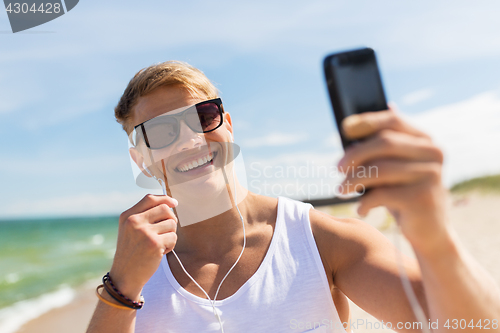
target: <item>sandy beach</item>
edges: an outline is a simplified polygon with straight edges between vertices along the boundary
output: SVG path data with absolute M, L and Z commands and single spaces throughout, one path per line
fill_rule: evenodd
M 69 305 L 54 309 L 31 321 L 22 326 L 17 332 L 30 333 L 78 333 L 85 332 L 87 326 L 97 302 L 97 298 L 95 295 L 95 287 L 89 284 L 79 288 L 73 301 Z M 96 281 L 96 286 L 100 282 Z
M 464 245 L 500 285 L 500 237 L 500 195 L 489 195 L 469 194 L 452 197 L 450 218 L 453 225 Z M 66 306 L 52 310 L 24 325 L 17 333 L 84 333 L 98 299 L 94 294 L 95 286 L 88 284 L 78 289 L 77 295 L 72 303 Z M 363 220 L 376 227 L 393 242 L 395 224 L 384 208 L 376 208 Z M 356 204 L 331 206 L 318 208 L 335 216 L 356 216 Z M 353 321 L 360 319 L 374 323 L 378 321 L 351 302 L 351 317 Z M 411 248 L 405 240 L 398 236 L 402 245 L 402 251 L 409 256 L 414 256 Z M 394 331 L 387 329 L 362 329 L 357 331 L 382 333 Z

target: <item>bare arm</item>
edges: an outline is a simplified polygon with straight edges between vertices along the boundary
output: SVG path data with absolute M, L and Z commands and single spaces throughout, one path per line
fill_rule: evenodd
M 463 247 L 453 234 L 450 240 L 428 252 L 416 249 L 416 253 L 421 269 L 428 303 L 433 321 L 438 320 L 439 328 L 436 332 L 448 331 L 443 325 L 448 324 L 451 328 L 456 327 L 460 328 L 461 320 L 467 325 L 466 331 L 473 328 L 478 331 L 480 326 L 488 325 L 488 332 L 500 332 L 500 290 L 492 278 Z
M 167 196 L 146 195 L 140 202 L 120 215 L 117 248 L 110 274 L 114 284 L 124 295 L 133 300 L 139 300 L 141 290 L 160 265 L 162 257 L 173 249 L 177 240 L 176 229 L 177 219 L 169 208 L 177 205 L 176 201 Z M 99 301 L 86 333 L 133 333 L 135 330 L 136 310 L 119 309 Z M 101 295 L 107 300 L 113 303 L 118 304 L 106 291 L 101 291 Z
M 406 265 L 415 290 L 430 319 L 439 323 L 435 332 L 449 331 L 444 325 L 447 320 L 464 320 L 468 323 L 490 320 L 489 332 L 500 332 L 500 327 L 492 325 L 491 320 L 500 320 L 500 291 L 492 279 L 462 247 L 449 224 L 447 208 L 447 192 L 441 182 L 443 155 L 428 136 L 404 122 L 393 110 L 355 115 L 345 119 L 343 126 L 344 133 L 351 138 L 366 138 L 363 142 L 348 148 L 344 157 L 339 163 L 339 168 L 360 168 L 377 170 L 376 174 L 363 174 L 364 178 L 359 178 L 358 173 L 348 173 L 343 185 L 350 184 L 351 191 L 355 185 L 372 189 L 362 197 L 358 211 L 363 216 L 373 207 L 386 206 L 395 217 L 403 233 L 412 245 L 418 260 L 418 268 L 408 260 Z M 412 316 L 408 316 L 408 306 L 399 281 L 395 280 L 398 273 L 388 245 L 374 232 L 370 233 L 353 221 L 346 221 L 330 231 L 331 235 L 338 233 L 341 242 L 352 251 L 343 253 L 342 249 L 330 248 L 327 255 L 333 256 L 335 251 L 342 253 L 347 260 L 341 261 L 333 269 L 339 287 L 362 307 L 379 318 L 395 318 L 403 322 Z
M 417 322 L 405 294 L 400 279 L 395 254 L 396 249 L 378 230 L 357 219 L 334 218 L 316 210 L 310 210 L 310 216 L 312 229 L 320 252 L 327 263 L 334 283 L 346 296 L 363 309 L 385 323 L 390 322 L 392 327 L 396 328 L 398 322 L 407 323 Z M 417 261 L 404 255 L 403 265 L 412 283 L 413 288 L 426 313 L 428 313 L 420 271 Z M 353 326 L 354 331 L 362 331 L 363 327 Z M 418 330 L 401 330 L 405 332 L 421 332 Z M 357 318 L 353 318 L 354 324 Z
M 112 332 L 133 333 L 135 330 L 136 310 L 130 310 L 118 309 L 110 306 L 99 301 L 87 330 L 87 333 L 102 332 Z M 102 296 L 109 301 L 117 304 L 105 291 L 102 292 Z

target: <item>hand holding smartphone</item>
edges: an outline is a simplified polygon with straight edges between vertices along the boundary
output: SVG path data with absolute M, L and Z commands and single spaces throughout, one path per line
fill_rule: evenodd
M 328 55 L 324 60 L 324 69 L 326 81 L 337 125 L 341 138 L 344 149 L 356 141 L 345 137 L 341 126 L 343 119 L 351 115 L 364 112 L 387 110 L 388 108 L 380 74 L 377 64 L 374 50 L 370 48 L 364 48 Z

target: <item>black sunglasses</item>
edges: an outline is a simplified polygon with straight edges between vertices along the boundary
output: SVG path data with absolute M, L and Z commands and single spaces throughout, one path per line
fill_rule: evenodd
M 190 129 L 197 133 L 207 133 L 215 130 L 223 124 L 223 108 L 221 98 L 217 98 L 198 103 L 179 113 L 175 114 L 167 114 L 156 117 L 146 121 L 134 127 L 136 132 L 136 144 L 143 138 L 147 147 L 151 149 L 161 149 L 170 145 L 176 141 L 180 132 L 180 120 L 183 120 Z

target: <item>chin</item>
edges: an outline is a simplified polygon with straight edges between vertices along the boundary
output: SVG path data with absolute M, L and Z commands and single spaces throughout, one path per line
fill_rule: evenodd
M 191 202 L 196 205 L 201 200 L 205 202 L 207 201 L 211 201 L 216 198 L 222 193 L 227 191 L 226 185 L 220 169 L 211 173 L 170 187 L 172 196 L 180 202 Z

